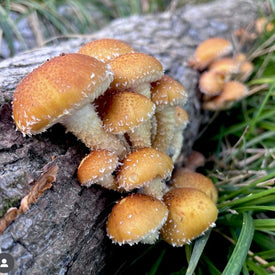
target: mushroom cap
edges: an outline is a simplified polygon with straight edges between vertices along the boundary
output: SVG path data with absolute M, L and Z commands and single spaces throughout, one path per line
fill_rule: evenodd
M 245 81 L 249 78 L 252 73 L 254 69 L 254 66 L 252 62 L 249 61 L 245 61 L 240 65 L 239 74 L 241 78 L 241 81 Z
M 110 86 L 112 89 L 119 90 L 126 90 L 131 88 L 134 89 L 140 85 L 144 83 L 151 83 L 158 80 L 162 77 L 163 73 L 163 68 L 160 62 L 155 58 L 149 55 L 143 53 L 139 53 L 129 53 L 120 56 L 116 58 L 110 62 L 111 68 L 114 73 L 114 79 Z
M 200 173 L 188 171 L 184 171 L 186 172 L 175 173 L 172 178 L 172 185 L 173 187 L 186 188 L 184 187 L 194 188 L 199 190 L 203 192 L 215 203 L 217 203 L 218 194 L 216 189 L 211 179 L 207 177 Z
M 139 242 L 145 239 L 144 243 L 152 243 L 156 240 L 150 238 L 151 233 L 156 237 L 158 237 L 158 232 L 166 220 L 168 215 L 168 211 L 167 208 L 163 202 L 153 197 L 141 194 L 132 194 L 120 200 L 113 208 L 109 216 L 107 223 L 107 234 L 112 241 L 121 245 L 127 243 L 131 245 Z M 146 238 L 150 240 L 146 242 Z
M 239 64 L 238 60 L 235 59 L 230 57 L 224 57 L 212 63 L 209 69 L 212 71 L 224 74 L 224 75 L 228 75 L 238 73 L 239 69 Z
M 186 127 L 189 121 L 189 118 L 187 112 L 182 108 L 178 106 L 176 106 L 175 109 L 175 121 L 177 126 L 181 129 Z
M 218 37 L 214 37 L 203 41 L 196 49 L 195 52 L 194 57 L 189 61 L 189 65 L 194 68 L 197 69 L 201 70 L 205 69 L 208 65 L 218 58 L 225 55 L 229 54 L 232 50 L 233 48 L 231 42 L 226 39 Z
M 161 236 L 164 241 L 174 246 L 182 246 L 187 243 L 189 243 L 195 238 L 201 235 L 209 228 L 215 226 L 215 222 L 217 218 L 218 212 L 217 208 L 213 201 L 202 192 L 193 188 L 174 188 L 165 194 L 163 198 L 164 203 L 167 205 L 169 212 L 167 220 L 161 230 Z
M 77 176 L 79 181 L 82 185 L 89 186 L 94 183 L 96 183 L 100 180 L 104 179 L 105 176 L 111 175 L 118 165 L 118 158 L 115 153 L 104 149 L 97 149 L 99 150 L 94 150 L 89 153 L 81 162 L 78 168 Z
M 224 87 L 221 93 L 217 98 L 217 102 L 221 103 L 223 102 L 230 101 L 234 101 L 242 98 L 246 95 L 248 94 L 248 90 L 246 86 L 242 83 L 238 81 L 230 81 L 226 83 L 225 83 Z
M 107 65 L 94 58 L 80 54 L 73 53 L 71 54 L 64 54 L 51 59 L 35 69 L 21 81 L 14 92 L 13 103 L 13 115 L 17 128 L 26 134 L 33 134 L 41 132 L 45 130 L 54 124 L 61 121 L 63 117 L 69 115 L 95 99 L 107 89 L 112 79 L 112 74 Z
M 187 99 L 187 94 L 184 88 L 179 82 L 175 80 L 171 77 L 167 75 L 164 75 L 161 79 L 153 83 L 152 82 L 151 95 L 151 100 L 155 103 L 157 107 L 159 107 L 163 105 L 169 105 L 173 106 L 178 105 L 182 105 L 186 103 Z
M 140 187 L 147 184 L 151 181 L 156 177 L 167 178 L 171 175 L 173 168 L 173 161 L 169 156 L 164 153 L 149 147 L 138 149 L 128 154 L 123 161 L 121 168 L 118 173 L 117 178 L 117 182 L 119 187 L 129 191 L 135 188 Z
M 225 82 L 225 78 L 223 74 L 214 72 L 215 71 L 205 71 L 205 72 L 201 74 L 199 81 L 199 87 L 201 92 L 206 95 L 213 96 L 218 95 L 222 90 Z
M 103 120 L 104 128 L 108 131 L 114 134 L 121 134 L 129 131 L 135 128 L 143 122 L 151 118 L 155 110 L 155 106 L 151 100 L 144 96 L 140 94 L 133 92 L 127 91 L 123 91 L 114 94 L 110 97 L 105 107 L 104 114 L 102 120 Z
M 92 41 L 84 45 L 79 49 L 78 53 L 79 53 L 91 56 L 103 62 L 108 62 L 113 59 L 121 55 L 132 52 L 136 52 L 135 51 L 131 46 L 124 42 L 120 40 L 114 39 L 110 39 L 106 38 L 104 39 L 100 39 Z

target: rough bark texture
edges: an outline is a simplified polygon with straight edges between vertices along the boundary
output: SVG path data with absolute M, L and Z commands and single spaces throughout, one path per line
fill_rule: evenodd
M 76 170 L 80 161 L 88 151 L 81 143 L 59 125 L 54 126 L 44 133 L 33 137 L 23 137 L 21 133 L 16 130 L 11 116 L 12 110 L 11 103 L 14 89 L 21 79 L 33 69 L 50 58 L 64 52 L 75 52 L 84 43 L 91 40 L 106 37 L 112 37 L 124 40 L 138 50 L 152 55 L 160 60 L 164 66 L 166 73 L 181 82 L 189 93 L 189 102 L 186 108 L 189 114 L 191 122 L 185 133 L 184 153 L 189 152 L 198 133 L 199 127 L 203 118 L 200 112 L 200 106 L 197 94 L 197 73 L 187 67 L 187 61 L 192 55 L 197 45 L 205 39 L 214 36 L 231 37 L 233 30 L 246 26 L 257 16 L 257 7 L 254 1 L 237 1 L 228 0 L 212 2 L 204 5 L 187 6 L 179 10 L 141 17 L 137 16 L 116 20 L 107 27 L 85 39 L 72 40 L 53 46 L 37 49 L 17 55 L 0 63 L 0 134 L 0 209 L 2 213 L 7 205 L 18 206 L 18 202 L 30 189 L 30 183 L 43 172 L 43 167 L 52 163 L 58 165 L 59 169 L 56 181 L 51 189 L 46 191 L 30 209 L 10 224 L 0 237 L 1 250 L 12 254 L 15 259 L 15 267 L 10 274 L 92 274 L 107 273 L 109 260 L 113 253 L 123 253 L 124 249 L 111 244 L 105 233 L 105 222 L 113 203 L 121 195 L 114 192 L 103 190 L 97 186 L 89 188 L 81 188 L 76 177 Z

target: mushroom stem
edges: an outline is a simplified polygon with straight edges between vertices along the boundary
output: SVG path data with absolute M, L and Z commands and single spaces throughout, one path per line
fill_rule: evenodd
M 97 184 L 107 189 L 116 190 L 117 190 L 117 186 L 115 182 L 114 176 L 111 174 L 107 174 L 109 175 L 105 175 L 103 178 L 99 179 L 98 178 Z
M 176 131 L 169 147 L 169 151 L 168 155 L 170 155 L 174 163 L 175 163 L 181 152 L 184 140 L 183 132 L 181 129 L 180 131 Z
M 176 107 L 167 105 L 168 106 L 162 107 L 159 111 L 157 107 L 156 115 L 157 125 L 157 133 L 155 138 L 152 144 L 152 147 L 156 149 L 165 153 L 167 153 L 167 150 L 170 143 L 174 135 L 175 125 L 175 108 Z
M 132 130 L 128 132 L 128 135 L 132 144 L 133 147 L 136 148 L 151 147 L 151 121 L 149 118 L 148 120 L 143 122 L 138 126 Z
M 95 108 L 91 103 L 81 109 L 75 112 L 74 116 L 69 116 L 63 119 L 62 123 L 66 128 L 81 140 L 82 140 L 87 147 L 91 149 L 105 149 L 114 152 L 121 158 L 123 158 L 126 152 L 125 148 L 117 137 L 112 134 L 105 132 L 103 128 L 103 124 L 101 120 L 96 113 Z
M 150 99 L 151 95 L 151 87 L 150 83 L 145 83 L 138 85 L 135 89 L 134 87 L 134 91 L 145 96 Z
M 155 178 L 147 184 L 144 185 L 142 189 L 142 193 L 146 194 L 161 200 L 163 196 L 166 185 L 164 181 L 161 177 L 157 177 Z

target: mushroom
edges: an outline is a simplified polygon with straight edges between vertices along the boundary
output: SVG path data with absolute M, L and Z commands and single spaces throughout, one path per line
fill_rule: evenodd
M 175 110 L 175 125 L 176 125 L 173 138 L 168 148 L 169 154 L 174 162 L 176 161 L 179 156 L 180 155 L 183 144 L 184 137 L 183 136 L 183 132 L 184 130 L 187 126 L 189 121 L 187 112 L 182 108 L 176 105 Z
M 161 230 L 161 235 L 162 239 L 173 246 L 183 246 L 184 244 L 188 244 L 194 239 L 201 235 L 210 228 L 215 226 L 215 222 L 218 214 L 217 208 L 213 201 L 202 192 L 193 188 L 175 188 L 172 189 L 164 195 L 163 200 L 168 208 L 169 212 L 167 220 Z
M 238 81 L 230 81 L 225 84 L 221 94 L 209 101 L 203 104 L 203 108 L 209 110 L 222 110 L 227 108 L 232 105 L 232 103 L 236 102 L 236 101 L 241 99 L 248 95 L 248 90 L 246 86 L 242 83 Z
M 117 177 L 117 181 L 118 187 L 123 189 L 127 191 L 130 191 L 136 188 L 140 188 L 142 187 L 145 194 L 151 195 L 157 198 L 162 198 L 165 187 L 164 179 L 170 178 L 173 168 L 173 164 L 172 160 L 169 156 L 164 153 L 149 147 L 145 148 L 138 149 L 129 154 L 123 159 L 122 164 L 118 172 Z
M 230 57 L 227 57 L 217 60 L 210 65 L 209 70 L 214 72 L 217 73 L 224 75 L 226 80 L 229 80 L 230 78 L 233 74 L 237 74 L 239 71 L 240 63 L 235 59 Z
M 153 244 L 158 238 L 160 229 L 166 221 L 168 214 L 167 208 L 163 202 L 155 198 L 141 194 L 132 194 L 120 200 L 113 208 L 109 216 L 106 227 L 108 236 L 114 243 L 118 243 L 119 245 L 126 244 L 132 245 L 138 243 Z
M 115 152 L 119 155 L 124 155 L 125 149 L 118 139 L 113 135 L 104 131 L 102 123 L 91 103 L 97 97 L 105 92 L 113 78 L 112 73 L 107 65 L 91 57 L 81 54 L 74 53 L 70 54 L 63 54 L 46 62 L 34 70 L 21 81 L 14 92 L 13 103 L 13 115 L 17 128 L 25 134 L 30 135 L 42 132 L 56 123 L 61 123 L 71 132 L 84 142 L 86 146 L 92 149 L 100 148 L 110 150 Z
M 124 42 L 120 40 L 115 39 L 111 39 L 103 38 L 105 39 L 100 39 L 92 41 L 84 45 L 79 49 L 78 53 L 79 53 L 91 56 L 103 62 L 107 63 L 109 62 L 115 58 L 121 55 L 132 52 L 136 52 L 135 51 L 131 46 Z
M 81 162 L 78 168 L 77 176 L 80 183 L 84 186 L 88 187 L 96 183 L 100 185 L 105 188 L 115 190 L 117 189 L 116 186 L 113 174 L 118 165 L 118 158 L 115 153 L 102 149 L 94 150 L 89 153 Z
M 178 170 L 177 173 L 180 171 L 195 171 L 197 168 L 205 165 L 206 160 L 203 154 L 197 151 L 192 151 L 186 158 L 183 169 Z
M 121 135 L 127 133 L 130 139 L 131 144 L 134 148 L 138 148 L 150 146 L 151 142 L 150 140 L 151 136 L 145 124 L 153 115 L 155 111 L 155 106 L 151 100 L 144 96 L 140 94 L 134 92 L 126 91 L 116 93 L 111 96 L 106 104 L 102 120 L 106 131 L 117 135 Z
M 160 62 L 155 58 L 149 55 L 143 53 L 139 53 L 128 53 L 120 56 L 111 61 L 110 64 L 112 70 L 114 74 L 114 78 L 110 86 L 112 89 L 116 90 L 123 91 L 131 89 L 131 90 L 146 96 L 148 98 L 150 98 L 150 94 L 151 83 L 157 81 L 162 77 L 163 73 L 163 68 Z
M 215 203 L 217 203 L 218 195 L 217 191 L 213 182 L 210 178 L 207 177 L 202 174 L 201 173 L 183 170 L 183 171 L 178 170 L 173 174 L 171 182 L 172 187 L 185 188 L 185 187 L 194 188 L 199 190 L 203 192 Z
M 201 92 L 204 96 L 203 100 L 208 100 L 217 95 L 221 93 L 222 90 L 225 83 L 225 78 L 224 74 L 212 71 L 205 71 L 205 72 L 201 74 L 199 81 L 199 88 Z
M 203 41 L 196 49 L 193 57 L 189 61 L 189 66 L 195 69 L 202 70 L 204 69 L 215 60 L 230 53 L 231 52 L 233 48 L 231 42 L 226 39 L 218 37 L 214 37 Z
M 164 75 L 159 81 L 152 83 L 151 96 L 152 101 L 156 104 L 156 110 L 155 114 L 157 123 L 157 131 L 154 139 L 152 143 L 152 147 L 167 154 L 168 147 L 174 135 L 175 127 L 175 105 L 184 105 L 187 100 L 187 94 L 183 86 L 179 82 L 175 80 L 170 76 Z

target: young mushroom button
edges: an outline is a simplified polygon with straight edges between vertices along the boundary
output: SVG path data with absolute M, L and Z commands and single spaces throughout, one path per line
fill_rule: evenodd
M 173 168 L 173 163 L 171 158 L 166 154 L 149 147 L 145 148 L 138 149 L 131 153 L 127 155 L 123 162 L 117 175 L 117 179 L 118 187 L 128 191 L 132 190 L 136 188 L 142 188 L 145 194 L 151 195 L 157 198 L 162 198 L 165 187 L 164 179 L 170 178 Z
M 158 238 L 160 229 L 166 221 L 168 213 L 167 208 L 163 202 L 155 198 L 141 194 L 132 194 L 120 200 L 113 208 L 109 216 L 107 223 L 107 233 L 109 237 L 114 243 L 118 243 L 119 245 L 126 244 L 132 245 L 138 243 L 153 244 Z
M 103 38 L 105 39 L 100 39 L 92 41 L 84 45 L 79 49 L 78 53 L 85 54 L 93 57 L 101 61 L 106 63 L 121 55 L 132 52 L 136 52 L 135 51 L 131 46 L 124 42 L 120 40 L 115 39 Z
M 118 157 L 112 152 L 105 150 L 92 150 L 81 162 L 78 168 L 77 176 L 80 183 L 84 186 L 88 187 L 93 184 L 98 184 L 105 188 L 110 189 L 117 190 L 114 178 L 112 174 L 118 165 Z
M 193 188 L 174 188 L 165 194 L 163 198 L 164 203 L 167 205 L 169 212 L 167 220 L 161 230 L 161 235 L 162 239 L 173 246 L 182 246 L 191 242 L 192 240 L 201 235 L 207 230 L 215 225 L 218 213 L 217 208 L 213 201 L 202 192 Z
M 21 81 L 14 92 L 13 103 L 13 115 L 17 128 L 25 134 L 29 135 L 39 133 L 44 131 L 55 123 L 61 123 L 71 132 L 84 142 L 86 146 L 92 149 L 99 148 L 107 149 L 115 152 L 119 155 L 124 155 L 125 148 L 116 137 L 104 131 L 102 123 L 94 109 L 94 107 L 91 103 L 100 95 L 104 93 L 113 79 L 113 75 L 108 66 L 92 57 L 80 54 L 65 54 L 51 59 L 34 70 Z

